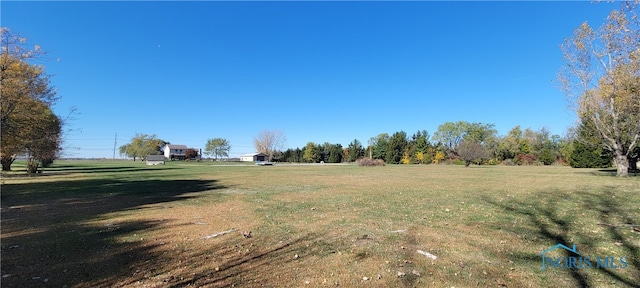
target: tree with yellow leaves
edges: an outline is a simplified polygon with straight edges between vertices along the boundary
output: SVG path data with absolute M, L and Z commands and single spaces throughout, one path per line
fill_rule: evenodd
M 433 163 L 434 164 L 438 164 L 445 159 L 445 155 L 444 152 L 440 151 L 436 151 L 434 156 Z
M 622 3 L 621 9 L 611 11 L 606 22 L 596 31 L 586 22 L 579 26 L 571 37 L 567 38 L 561 46 L 564 57 L 564 65 L 559 74 L 559 80 L 566 95 L 583 123 L 595 128 L 604 148 L 613 152 L 617 169 L 617 176 L 628 176 L 629 158 L 640 140 L 640 21 L 637 10 L 639 1 Z
M 30 172 L 36 172 L 38 160 L 44 163 L 52 161 L 60 149 L 62 120 L 52 112 L 51 107 L 57 100 L 55 90 L 50 84 L 49 77 L 45 73 L 43 66 L 28 63 L 43 53 L 37 44 L 33 49 L 26 48 L 26 39 L 14 34 L 7 28 L 2 27 L 0 30 L 2 51 L 0 55 L 0 95 L 2 95 L 0 119 L 1 125 L 1 138 L 0 161 L 4 171 L 10 170 L 13 162 L 19 156 L 28 156 Z

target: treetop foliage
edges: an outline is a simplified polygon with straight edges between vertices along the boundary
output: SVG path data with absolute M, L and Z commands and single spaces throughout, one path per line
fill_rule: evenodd
M 222 138 L 215 138 L 211 139 L 208 139 L 205 145 L 205 154 L 213 156 L 217 159 L 220 157 L 229 157 L 229 154 L 231 147 L 229 140 Z
M 159 155 L 163 154 L 162 149 L 165 145 L 169 143 L 161 139 L 158 139 L 156 135 L 151 135 L 140 133 L 136 133 L 132 138 L 130 143 L 128 143 L 119 147 L 119 151 L 121 155 L 125 155 L 128 157 L 133 158 L 134 162 L 138 158 L 143 160 L 149 155 Z

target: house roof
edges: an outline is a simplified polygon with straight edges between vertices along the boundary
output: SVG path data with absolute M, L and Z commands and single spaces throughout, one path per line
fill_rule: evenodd
M 168 144 L 169 149 L 184 149 L 184 150 L 188 149 L 186 145 L 178 145 Z
M 240 156 L 242 157 L 246 157 L 261 156 L 267 156 L 266 154 L 260 153 L 247 153 L 249 154 L 244 154 Z
M 148 155 L 146 158 L 147 161 L 163 161 L 165 160 L 165 156 L 163 155 Z

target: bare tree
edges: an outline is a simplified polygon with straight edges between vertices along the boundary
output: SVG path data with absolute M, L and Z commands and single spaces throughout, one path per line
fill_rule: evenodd
M 485 148 L 479 143 L 474 141 L 468 140 L 463 140 L 457 147 L 457 151 L 459 155 L 465 162 L 465 166 L 468 167 L 475 161 L 479 161 L 489 156 L 489 154 Z
M 561 46 L 564 57 L 564 64 L 558 75 L 559 81 L 573 108 L 577 113 L 582 122 L 595 127 L 604 148 L 613 152 L 617 169 L 617 176 L 628 176 L 630 155 L 640 140 L 640 22 L 637 11 L 638 1 L 623 3 L 620 10 L 613 10 L 609 15 L 606 22 L 597 30 L 592 29 L 586 22 L 576 29 L 573 36 L 567 38 Z
M 281 150 L 286 142 L 286 137 L 284 133 L 280 130 L 264 130 L 254 137 L 254 146 L 257 151 L 264 154 L 268 155 L 270 161 L 272 161 L 276 151 Z

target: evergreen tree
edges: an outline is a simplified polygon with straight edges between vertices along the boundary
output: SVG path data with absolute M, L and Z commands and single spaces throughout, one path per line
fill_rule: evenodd
M 601 148 L 595 145 L 590 144 L 579 141 L 575 141 L 573 144 L 573 151 L 570 157 L 570 163 L 571 167 L 576 168 L 606 168 L 611 166 L 612 158 L 611 152 L 608 153 Z
M 396 132 L 392 135 L 388 144 L 388 150 L 385 161 L 392 164 L 397 164 L 401 163 L 403 157 L 405 152 L 405 150 L 408 144 L 407 137 L 406 133 L 403 131 L 399 131 L 401 132 Z
M 348 146 L 348 157 L 347 161 L 350 162 L 354 162 L 359 158 L 364 156 L 364 149 L 361 143 L 356 139 L 354 139 Z
M 328 158 L 328 163 L 338 163 L 342 162 L 343 156 L 343 149 L 341 145 L 339 144 L 333 144 L 335 145 L 331 145 L 329 159 Z

